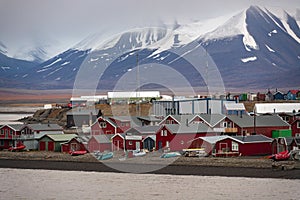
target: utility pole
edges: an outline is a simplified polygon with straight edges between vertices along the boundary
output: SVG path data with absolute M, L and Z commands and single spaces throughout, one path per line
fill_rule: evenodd
M 139 56 L 137 52 L 136 57 L 136 68 L 137 66 L 136 73 L 136 85 L 137 83 L 136 90 L 136 115 L 139 116 L 140 116 L 140 109 L 139 96 L 140 98 L 139 91 L 140 84 L 139 65 Z

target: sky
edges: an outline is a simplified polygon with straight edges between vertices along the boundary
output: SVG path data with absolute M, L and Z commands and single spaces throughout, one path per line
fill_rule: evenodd
M 238 12 L 247 8 L 251 5 L 259 5 L 265 7 L 279 7 L 295 13 L 295 8 L 300 8 L 300 4 L 298 0 L 219 0 L 145 0 L 41 0 L 0 0 L 0 24 L 1 30 L 0 41 L 13 41 L 17 42 L 27 38 L 35 37 L 42 41 L 46 40 L 60 43 L 64 48 L 72 46 L 89 35 L 98 32 L 108 35 L 129 29 L 146 26 L 156 26 L 162 23 L 172 23 L 176 20 L 183 23 L 186 21 L 213 18 Z

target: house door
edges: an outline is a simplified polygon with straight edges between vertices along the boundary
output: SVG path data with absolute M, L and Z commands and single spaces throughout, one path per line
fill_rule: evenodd
M 39 145 L 39 149 L 40 151 L 44 151 L 47 149 L 45 148 L 46 146 L 44 141 L 40 141 Z
M 162 148 L 162 141 L 159 141 L 158 144 L 158 150 L 161 150 Z
M 140 150 L 140 142 L 136 142 L 136 150 Z
M 54 142 L 49 141 L 48 144 L 48 151 L 54 151 Z
M 72 143 L 71 146 L 70 150 L 73 151 L 79 150 L 77 148 L 77 144 L 76 143 Z
M 219 146 L 219 151 L 224 152 L 226 152 L 228 150 L 227 147 L 227 143 L 220 143 Z
M 114 141 L 113 151 L 114 150 L 115 151 L 119 151 L 120 145 L 120 141 L 118 140 L 116 141 Z

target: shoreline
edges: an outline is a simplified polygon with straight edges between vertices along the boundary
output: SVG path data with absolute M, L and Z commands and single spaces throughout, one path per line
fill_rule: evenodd
M 100 162 L 90 154 L 88 154 L 81 156 L 70 156 L 70 154 L 42 152 L 6 152 L 2 151 L 0 154 L 0 168 L 34 169 L 56 170 L 71 171 L 103 172 L 126 173 L 158 174 L 181 175 L 206 176 L 246 177 L 251 178 L 268 178 L 291 179 L 300 179 L 299 161 L 296 162 L 297 166 L 295 169 L 285 170 L 272 168 L 272 163 L 270 160 L 266 160 L 254 158 L 191 158 L 181 157 L 178 159 L 163 159 L 155 157 L 141 157 L 131 158 L 125 161 L 120 162 L 117 158 Z

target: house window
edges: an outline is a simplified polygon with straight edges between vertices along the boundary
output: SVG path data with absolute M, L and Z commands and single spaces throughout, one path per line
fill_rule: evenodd
M 234 142 L 232 142 L 232 151 L 239 151 L 239 148 L 238 143 Z
M 6 134 L 8 134 L 8 130 L 6 128 L 5 133 Z
M 129 145 L 132 145 L 133 144 L 132 141 L 129 141 Z
M 4 133 L 4 130 L 2 128 L 1 130 L 1 135 L 5 134 Z
M 122 121 L 120 124 L 121 127 L 124 127 L 124 123 Z
M 161 130 L 161 136 L 167 136 L 167 130 Z
M 227 128 L 227 122 L 223 122 L 223 127 L 226 128 Z
M 167 136 L 167 130 L 164 130 L 164 136 Z
M 0 140 L 0 146 L 4 146 L 4 140 Z
M 300 133 L 296 133 L 295 136 L 296 137 L 300 137 Z
M 10 131 L 10 135 L 13 135 L 13 132 L 15 131 L 11 130 Z
M 300 128 L 300 121 L 297 121 L 297 128 Z
M 101 128 L 106 128 L 107 126 L 106 122 L 101 122 L 99 123 L 100 127 Z

